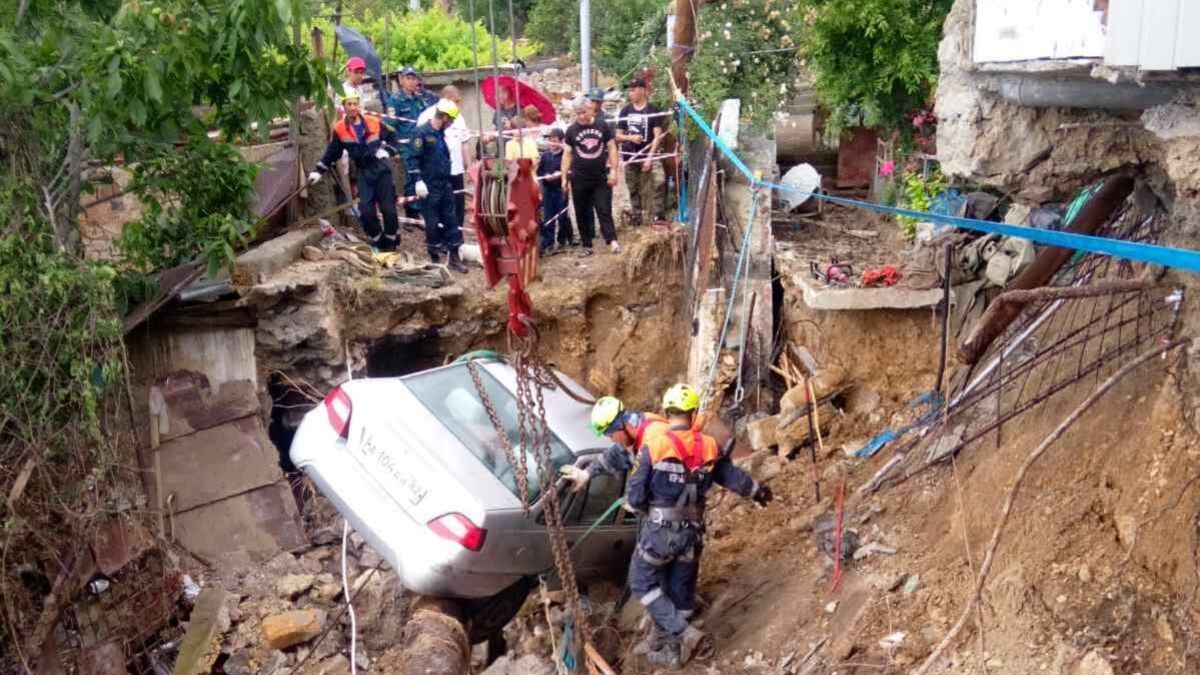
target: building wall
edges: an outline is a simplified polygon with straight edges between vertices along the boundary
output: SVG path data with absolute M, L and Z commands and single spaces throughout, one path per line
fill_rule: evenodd
M 1135 68 L 1148 71 L 1167 71 L 1200 66 L 1200 41 L 1194 38 L 1200 31 L 1200 3 L 1193 0 L 975 0 L 976 21 L 973 34 L 973 59 L 978 65 L 1051 60 L 1099 60 L 1106 66 Z

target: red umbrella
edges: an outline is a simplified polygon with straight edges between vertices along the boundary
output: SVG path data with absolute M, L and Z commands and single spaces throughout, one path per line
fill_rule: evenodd
M 554 105 L 544 94 L 534 87 L 511 76 L 502 75 L 500 76 L 490 76 L 483 79 L 480 85 L 484 101 L 493 108 L 497 107 L 496 97 L 497 80 L 500 88 L 509 90 L 511 99 L 519 104 L 522 109 L 529 105 L 535 106 L 541 114 L 543 123 L 551 125 L 557 118 Z

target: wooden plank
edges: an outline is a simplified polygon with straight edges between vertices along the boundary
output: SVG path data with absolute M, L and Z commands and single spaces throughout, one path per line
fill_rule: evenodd
M 225 382 L 213 394 L 204 375 L 189 371 L 170 374 L 158 387 L 163 397 L 163 407 L 161 413 L 161 424 L 158 428 L 161 443 L 258 413 L 261 408 L 255 383 L 245 380 Z
M 1155 0 L 1144 4 L 1139 63 L 1142 70 L 1171 70 L 1176 67 L 1175 60 L 1176 34 L 1180 11 L 1179 0 Z
M 1136 66 L 1139 60 L 1142 35 L 1142 25 L 1144 9 L 1144 0 L 1119 0 L 1110 4 L 1108 8 L 1106 45 L 1104 58 L 1107 66 Z
M 1192 0 L 1179 0 L 1179 13 L 1176 37 L 1176 51 L 1174 60 L 1176 68 L 1200 67 L 1200 42 L 1197 38 L 1200 33 L 1200 4 Z
M 265 433 L 258 416 L 252 416 L 163 443 L 155 453 L 160 462 L 164 495 L 174 495 L 173 508 L 177 515 L 184 511 L 281 480 L 282 473 L 278 465 L 278 453 Z

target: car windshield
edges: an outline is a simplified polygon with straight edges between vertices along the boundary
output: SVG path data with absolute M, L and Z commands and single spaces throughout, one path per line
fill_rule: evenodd
M 409 376 L 403 380 L 409 389 L 481 463 L 515 495 L 520 497 L 514 468 L 506 457 L 503 443 L 496 431 L 479 396 L 466 365 L 462 364 Z M 528 468 L 528 482 L 531 502 L 536 500 L 539 494 L 540 472 L 532 449 L 521 448 L 518 427 L 517 399 L 481 366 L 478 371 L 486 391 L 504 428 L 515 457 L 525 456 Z M 574 460 L 571 451 L 551 431 L 549 443 L 554 476 L 560 467 Z

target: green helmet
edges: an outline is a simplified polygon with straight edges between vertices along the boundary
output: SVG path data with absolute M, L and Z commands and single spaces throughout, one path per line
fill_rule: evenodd
M 696 390 L 688 384 L 676 384 L 666 391 L 663 397 L 662 404 L 665 411 L 693 412 L 699 408 L 700 398 Z
M 603 437 L 612 425 L 619 419 L 624 411 L 623 403 L 617 398 L 610 396 L 606 396 L 596 400 L 591 413 L 590 426 L 597 437 Z

